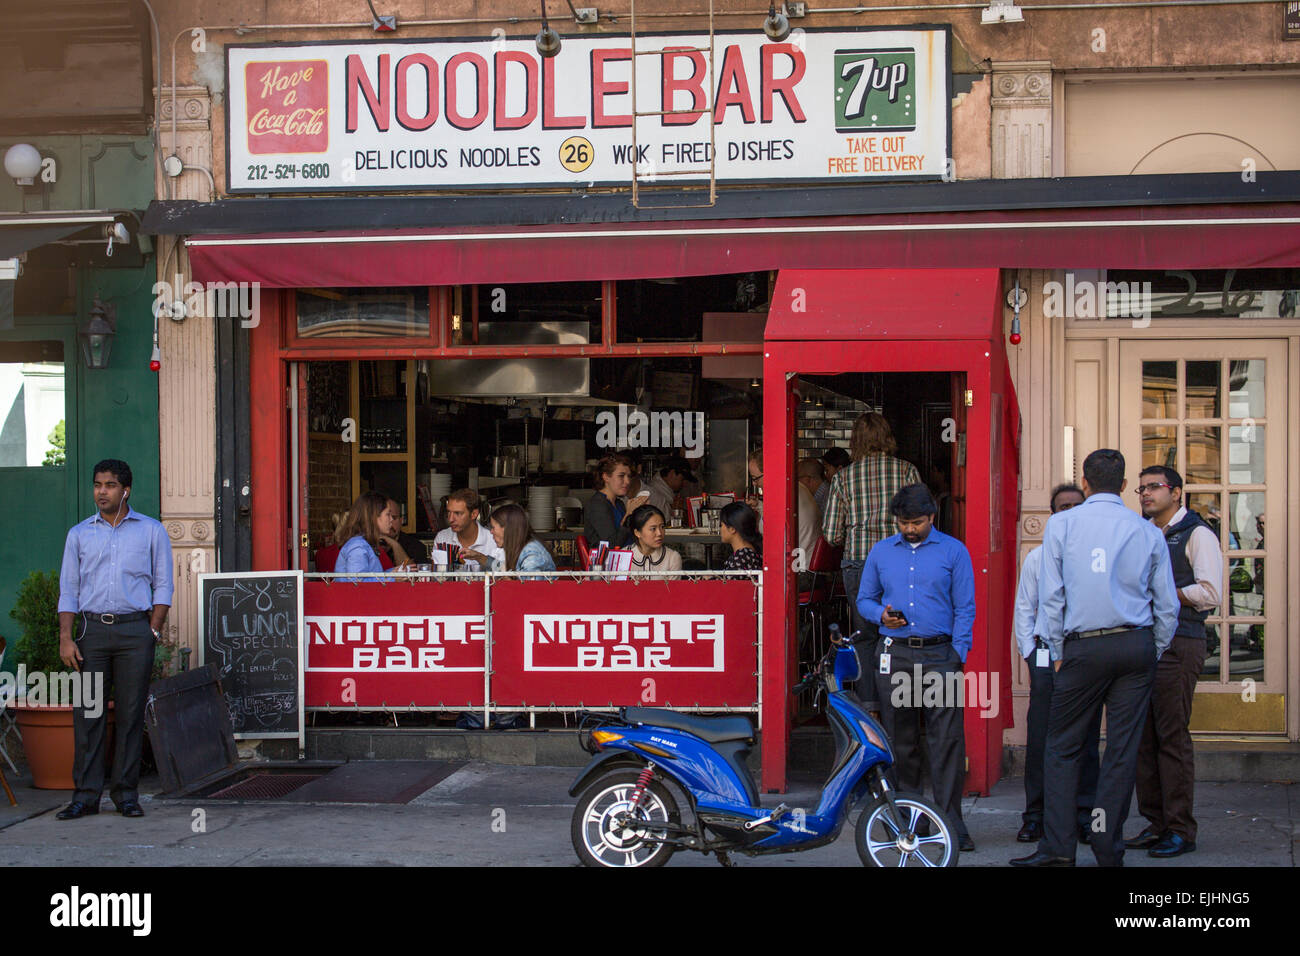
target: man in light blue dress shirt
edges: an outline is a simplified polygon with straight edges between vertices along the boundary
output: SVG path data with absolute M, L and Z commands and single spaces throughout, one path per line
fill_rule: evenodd
M 143 739 L 145 703 L 154 659 L 154 648 L 173 598 L 172 555 L 169 538 L 160 523 L 128 507 L 132 481 L 131 467 L 117 459 L 106 459 L 93 467 L 93 484 L 97 513 L 73 527 L 67 535 L 60 576 L 60 655 L 64 663 L 86 675 L 104 674 L 104 684 L 114 686 L 116 739 L 110 795 L 118 811 L 129 817 L 143 816 L 137 791 Z M 56 816 L 62 821 L 97 814 L 105 778 L 105 740 L 107 712 L 101 707 L 98 717 L 90 717 L 83 708 L 74 707 L 74 800 Z
M 1135 785 L 1138 748 L 1148 706 L 1158 657 L 1170 643 L 1177 621 L 1178 605 L 1168 549 L 1159 530 L 1123 504 L 1119 496 L 1126 486 L 1124 457 L 1114 449 L 1098 449 L 1084 460 L 1082 487 L 1087 497 L 1082 506 L 1051 516 L 1045 528 L 1036 633 L 1045 640 L 1056 674 L 1050 712 L 1045 769 L 1045 834 L 1036 854 L 1011 861 L 1018 866 L 1069 866 L 1074 864 L 1076 797 L 1087 727 L 1104 704 L 1107 718 L 1107 744 L 1100 770 L 1090 843 L 1100 866 L 1122 866 L 1125 848 L 1122 833 Z
M 932 527 L 937 507 L 925 484 L 906 485 L 895 494 L 889 506 L 900 532 L 877 543 L 868 554 L 857 596 L 858 609 L 864 620 L 881 626 L 874 653 L 867 658 L 873 672 L 863 679 L 873 679 L 883 725 L 897 757 L 892 770 L 900 790 L 919 791 L 921 786 L 920 720 L 923 714 L 934 798 L 956 830 L 961 851 L 975 849 L 960 812 L 965 770 L 962 668 L 972 645 L 976 609 L 974 577 L 970 555 L 962 543 Z

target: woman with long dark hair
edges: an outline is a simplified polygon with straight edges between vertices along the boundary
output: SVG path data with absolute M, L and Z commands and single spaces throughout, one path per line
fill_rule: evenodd
M 382 530 L 387 527 L 388 500 L 386 496 L 375 491 L 367 491 L 357 498 L 347 515 L 336 529 L 335 540 L 341 546 L 334 568 L 335 573 L 381 573 L 383 568 L 378 555 Z
M 596 467 L 593 475 L 596 491 L 587 502 L 584 511 L 584 533 L 591 548 L 595 549 L 600 542 L 605 541 L 612 547 L 624 547 L 631 541 L 632 533 L 626 523 L 627 513 L 645 503 L 648 495 L 637 496 L 625 505 L 621 499 L 627 495 L 631 479 L 633 461 L 623 454 L 612 454 L 603 458 Z
M 633 536 L 631 574 L 680 572 L 682 568 L 682 558 L 678 552 L 664 545 L 665 518 L 662 511 L 656 506 L 647 504 L 637 508 L 628 518 L 628 524 Z
M 728 545 L 734 550 L 724 564 L 723 570 L 762 570 L 762 538 L 759 532 L 757 513 L 748 505 L 740 501 L 725 506 L 720 513 L 720 535 L 723 543 Z
M 547 549 L 533 534 L 526 511 L 519 505 L 511 503 L 497 508 L 492 513 L 489 527 L 496 545 L 505 551 L 505 559 L 492 559 L 490 570 L 497 571 L 544 572 L 556 570 L 553 558 Z

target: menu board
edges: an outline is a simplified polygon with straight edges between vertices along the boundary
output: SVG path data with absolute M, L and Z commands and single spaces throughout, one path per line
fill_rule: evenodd
M 302 689 L 303 679 L 303 658 L 301 637 L 303 578 L 301 571 L 250 572 L 200 574 L 199 579 L 199 664 L 216 663 L 235 738 L 298 738 L 301 750 L 305 744 Z

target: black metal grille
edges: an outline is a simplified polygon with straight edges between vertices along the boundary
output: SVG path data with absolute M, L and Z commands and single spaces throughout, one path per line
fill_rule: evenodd
M 324 773 L 254 773 L 246 778 L 206 796 L 206 799 L 274 800 L 282 798 L 302 786 L 321 777 Z

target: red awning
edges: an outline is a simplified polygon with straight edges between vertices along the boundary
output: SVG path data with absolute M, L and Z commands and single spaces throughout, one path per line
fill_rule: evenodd
M 502 229 L 411 230 L 205 237 L 187 240 L 194 276 L 198 281 L 247 281 L 278 288 L 446 285 L 464 283 L 550 282 L 721 274 L 775 269 L 1066 268 L 1187 269 L 1300 267 L 1300 204 L 1189 207 L 1140 207 L 707 222 Z
M 928 339 L 989 341 L 999 337 L 1001 283 L 998 269 L 908 269 L 820 270 L 781 269 L 765 329 L 765 341 L 843 340 L 847 341 Z

